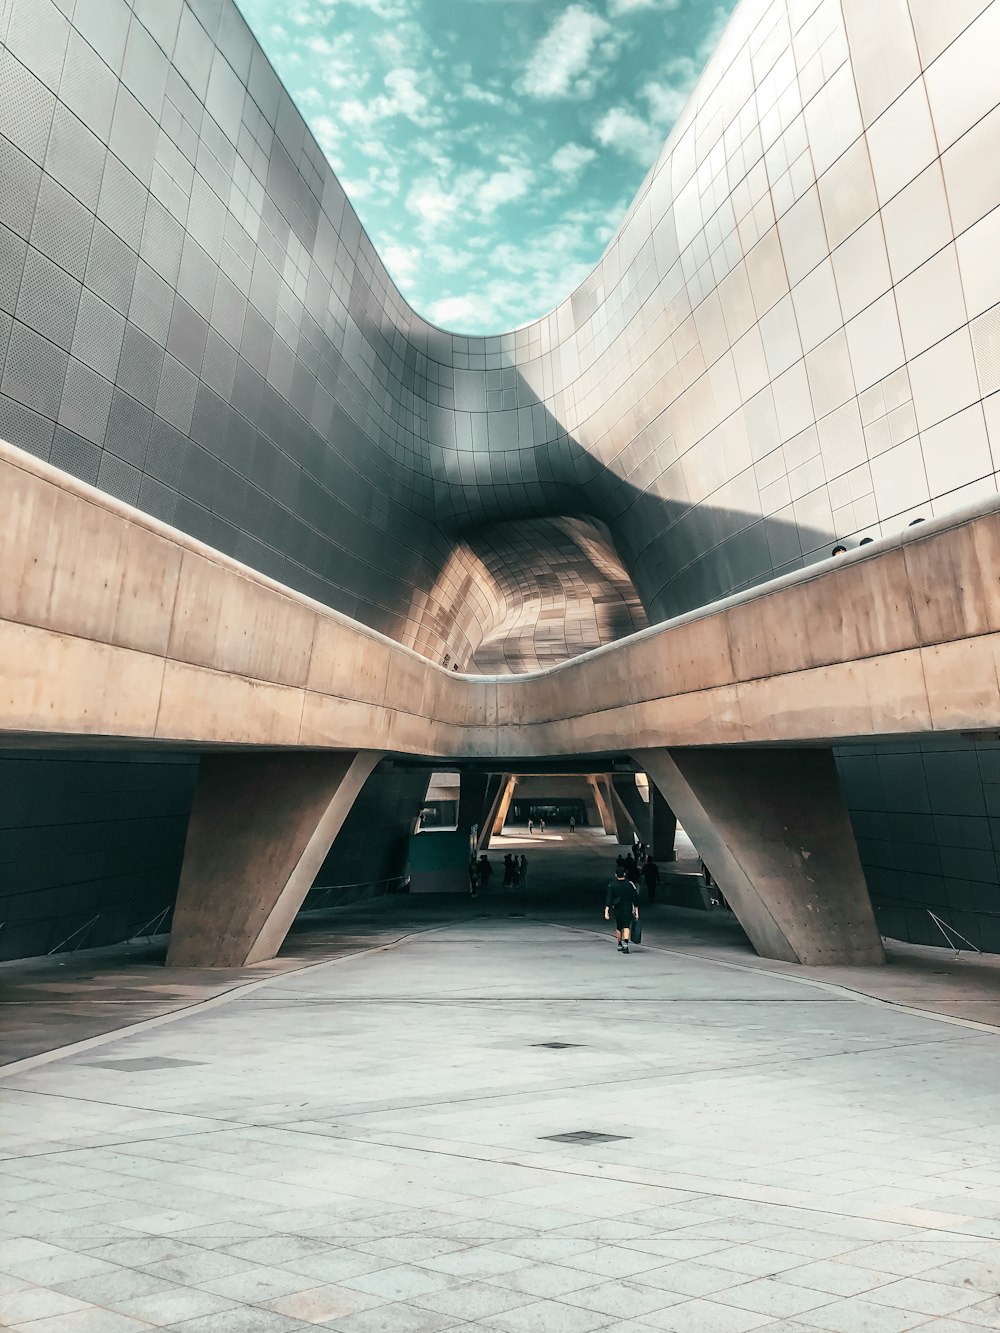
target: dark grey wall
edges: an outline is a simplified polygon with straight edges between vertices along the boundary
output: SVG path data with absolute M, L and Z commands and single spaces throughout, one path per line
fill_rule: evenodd
M 928 914 L 928 908 L 986 952 L 1000 952 L 1000 876 L 997 869 L 1000 846 L 1000 741 L 949 740 L 847 747 L 838 752 L 838 769 L 882 934 L 921 944 L 944 945 L 943 937 Z
M 0 960 L 42 954 L 58 947 L 72 933 L 86 927 L 73 943 L 95 946 L 125 939 L 174 902 L 199 758 L 186 753 L 58 752 L 4 752 L 0 763 Z

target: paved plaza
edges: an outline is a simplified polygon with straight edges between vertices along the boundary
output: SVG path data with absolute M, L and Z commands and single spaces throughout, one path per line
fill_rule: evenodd
M 425 1333 L 472 1328 L 503 1333 L 682 1332 L 961 1333 L 1000 1326 L 1000 1090 L 998 1033 L 982 1023 L 906 1010 L 731 952 L 728 961 L 692 951 L 669 912 L 646 912 L 646 944 L 624 959 L 592 910 L 538 911 L 498 894 L 475 904 L 387 901 L 334 914 L 356 951 L 272 973 L 172 1016 L 9 1067 L 1 1081 L 5 1159 L 0 1165 L 0 1326 L 38 1333 L 127 1333 L 152 1326 L 194 1333 L 277 1333 L 320 1326 L 348 1333 Z

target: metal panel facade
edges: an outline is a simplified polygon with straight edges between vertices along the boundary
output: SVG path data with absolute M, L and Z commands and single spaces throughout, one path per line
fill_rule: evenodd
M 0 432 L 12 441 L 438 659 L 521 666 L 552 658 L 531 625 L 564 613 L 565 517 L 597 519 L 572 559 L 575 581 L 595 608 L 614 603 L 614 633 L 643 622 L 631 585 L 653 619 L 684 610 L 828 553 L 832 540 L 876 536 L 995 489 L 1000 427 L 998 226 L 1000 111 L 988 52 L 1000 46 L 1000 4 L 977 0 L 955 6 L 835 0 L 743 0 L 694 95 L 600 264 L 558 310 L 513 334 L 456 337 L 426 325 L 397 293 L 328 165 L 233 4 L 8 0 L 0 12 Z M 589 610 L 587 635 L 559 632 L 568 652 L 604 640 L 600 610 Z M 511 653 L 511 577 L 520 581 L 518 648 Z M 533 518 L 531 548 L 504 535 Z

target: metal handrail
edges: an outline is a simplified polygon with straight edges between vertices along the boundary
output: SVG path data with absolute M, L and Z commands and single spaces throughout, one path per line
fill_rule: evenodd
M 950 948 L 954 949 L 956 958 L 960 956 L 962 951 L 949 936 L 954 936 L 968 946 L 972 950 L 981 955 L 983 951 L 954 928 L 945 923 L 931 909 L 926 909 L 930 918 L 938 928 Z
M 46 956 L 50 956 L 58 952 L 72 940 L 78 936 L 82 936 L 84 932 L 93 927 L 100 918 L 103 913 L 99 913 L 90 920 L 69 935 L 62 941 L 47 952 Z M 71 951 L 75 953 L 78 948 L 82 947 L 82 942 L 78 942 Z
M 374 881 L 369 880 L 353 883 L 324 886 L 310 892 L 317 892 L 319 896 L 316 902 L 302 906 L 301 912 L 322 910 L 332 894 L 355 888 L 374 888 L 396 884 L 403 885 L 409 881 L 409 875 L 399 875 Z

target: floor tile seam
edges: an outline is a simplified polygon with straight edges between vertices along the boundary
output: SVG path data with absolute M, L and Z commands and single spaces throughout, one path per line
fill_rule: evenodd
M 558 1082 L 506 1092 L 494 1091 L 469 1097 L 451 1097 L 430 1101 L 405 1101 L 399 1104 L 372 1106 L 362 1103 L 363 1109 L 348 1108 L 340 1114 L 345 1119 L 395 1113 L 402 1111 L 486 1102 L 501 1104 L 511 1098 L 536 1096 L 625 1084 L 644 1083 L 659 1079 L 668 1082 L 718 1075 L 743 1074 L 749 1069 L 787 1067 L 837 1058 L 848 1058 L 900 1049 L 898 1043 L 884 1047 L 866 1048 L 855 1051 L 822 1053 L 814 1055 L 776 1056 L 772 1059 L 748 1058 L 748 1065 L 731 1064 L 679 1070 L 673 1074 L 657 1069 L 644 1074 L 617 1075 L 574 1082 Z M 297 1121 L 268 1121 L 265 1127 L 243 1120 L 116 1102 L 59 1091 L 12 1085 L 9 1089 L 23 1096 L 37 1096 L 118 1110 L 205 1120 L 212 1124 L 234 1128 L 271 1128 L 287 1132 L 310 1132 L 291 1129 Z M 947 1044 L 947 1038 L 914 1041 L 906 1043 L 907 1050 L 938 1044 Z M 209 1131 L 192 1129 L 191 1134 Z M 49 1154 L 22 1154 L 35 1157 Z M 147 1142 L 152 1140 L 142 1139 L 133 1142 Z M 170 1137 L 188 1137 L 184 1134 Z
M 58 1047 L 0 1066 L 0 1082 L 12 1074 L 22 1072 L 150 1030 L 176 1022 L 188 1015 L 200 1014 L 227 1004 L 240 997 L 260 990 L 277 981 L 290 976 L 337 966 L 354 959 L 396 949 L 416 938 L 449 928 L 453 922 L 407 933 L 370 947 L 329 959 L 304 964 L 268 976 L 235 983 L 223 992 L 132 1024 Z
M 907 1229 L 903 1235 L 894 1239 L 906 1240 L 923 1231 L 935 1231 L 948 1236 L 958 1236 L 966 1234 L 955 1228 L 908 1222 L 898 1222 L 893 1217 L 883 1217 L 878 1209 L 846 1211 L 836 1207 L 821 1208 L 804 1202 L 790 1202 L 766 1197 L 767 1186 L 763 1190 L 749 1188 L 740 1193 L 708 1188 L 696 1183 L 679 1184 L 676 1180 L 657 1180 L 638 1170 L 620 1169 L 614 1174 L 609 1174 L 598 1165 L 581 1162 L 540 1163 L 523 1154 L 516 1153 L 501 1157 L 488 1155 L 488 1149 L 481 1152 L 423 1149 L 414 1149 L 426 1155 L 442 1156 L 516 1167 L 576 1178 L 599 1180 L 689 1193 L 700 1197 L 759 1203 L 770 1208 L 789 1208 L 804 1212 L 814 1212 L 819 1216 L 884 1222 Z M 355 1142 L 363 1147 L 371 1140 L 348 1139 L 337 1141 Z M 393 1143 L 380 1143 L 382 1147 L 393 1148 Z M 310 1131 L 284 1131 L 308 1133 Z M 687 1182 L 690 1177 L 680 1177 Z
M 531 1098 L 557 1093 L 650 1082 L 658 1079 L 665 1082 L 688 1081 L 706 1075 L 744 1074 L 749 1070 L 764 1068 L 773 1069 L 838 1058 L 853 1058 L 870 1052 L 864 1050 L 793 1057 L 776 1057 L 771 1060 L 755 1059 L 747 1065 L 727 1065 L 665 1073 L 659 1070 L 644 1074 L 617 1075 L 582 1082 L 558 1083 L 507 1092 L 492 1091 L 476 1096 L 448 1098 L 430 1101 L 406 1101 L 392 1105 L 349 1107 L 337 1118 L 349 1120 L 413 1110 L 428 1110 L 445 1106 L 463 1106 L 481 1103 L 500 1105 L 513 1098 Z M 311 1131 L 294 1129 L 299 1121 L 269 1121 L 267 1127 L 287 1132 L 315 1133 Z M 907 1043 L 907 1049 L 946 1044 L 945 1039 Z M 46 1095 L 88 1102 L 87 1098 L 74 1098 L 64 1093 L 50 1093 Z M 896 1045 L 876 1049 L 871 1052 L 900 1049 Z M 233 1123 L 219 1119 L 218 1123 Z
M 753 965 L 736 963 L 692 950 L 673 949 L 651 943 L 639 946 L 644 950 L 685 958 L 694 958 L 713 965 L 754 975 L 765 975 L 787 981 L 792 984 L 826 991 L 832 994 L 842 994 L 856 1002 L 938 1022 L 995 1035 L 1000 1032 L 1000 1024 L 992 1024 L 945 1014 L 872 995 L 842 983 L 822 981 L 814 978 L 797 976 L 769 967 L 764 963 Z M 596 939 L 605 939 L 605 933 L 589 927 L 574 926 L 546 920 L 546 924 L 574 933 L 591 935 Z

